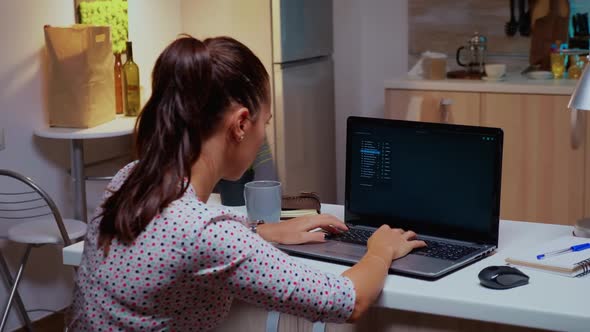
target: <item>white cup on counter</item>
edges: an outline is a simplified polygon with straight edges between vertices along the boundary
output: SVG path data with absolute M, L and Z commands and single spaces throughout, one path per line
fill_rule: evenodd
M 485 64 L 485 68 L 486 76 L 490 79 L 499 79 L 503 77 L 505 75 L 506 71 L 506 64 Z

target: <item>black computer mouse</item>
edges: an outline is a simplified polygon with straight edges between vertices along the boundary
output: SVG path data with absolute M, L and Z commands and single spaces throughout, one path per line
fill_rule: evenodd
M 481 284 L 486 287 L 494 289 L 507 289 L 527 284 L 529 280 L 529 277 L 518 269 L 511 266 L 488 266 L 480 271 L 478 275 Z

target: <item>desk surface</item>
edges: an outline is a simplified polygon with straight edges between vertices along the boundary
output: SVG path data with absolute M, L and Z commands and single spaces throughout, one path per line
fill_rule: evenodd
M 61 139 L 89 139 L 113 137 L 127 135 L 133 133 L 135 123 L 137 118 L 135 117 L 127 117 L 118 115 L 114 120 L 105 123 L 91 128 L 74 128 L 52 127 L 47 127 L 39 128 L 34 131 L 35 135 L 46 138 Z
M 530 283 L 524 286 L 506 290 L 491 290 L 481 286 L 477 276 L 480 270 L 489 265 L 505 265 L 504 260 L 509 254 L 561 235 L 571 234 L 572 229 L 568 226 L 507 221 L 501 221 L 499 248 L 495 254 L 436 281 L 427 281 L 395 275 L 388 276 L 382 293 L 376 305 L 381 307 L 485 321 L 555 330 L 578 331 L 587 331 L 590 324 L 590 310 L 587 304 L 589 296 L 590 277 L 580 278 L 571 278 L 523 268 L 521 269 L 530 276 Z M 64 248 L 63 253 L 64 264 L 75 265 L 79 264 L 83 247 L 83 242 Z M 348 268 L 347 266 L 322 262 L 308 259 L 296 258 L 323 271 L 339 274 Z M 336 205 L 322 205 L 323 212 L 331 214 L 343 218 L 343 207 Z

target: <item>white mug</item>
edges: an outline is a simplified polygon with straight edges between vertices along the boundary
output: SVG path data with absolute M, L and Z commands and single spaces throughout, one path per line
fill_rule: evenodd
M 487 77 L 492 78 L 499 78 L 503 76 L 505 74 L 506 70 L 506 65 L 504 64 L 485 64 L 485 70 Z

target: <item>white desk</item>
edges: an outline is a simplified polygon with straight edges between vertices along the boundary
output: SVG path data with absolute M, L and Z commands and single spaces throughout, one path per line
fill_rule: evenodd
M 117 116 L 115 120 L 90 128 L 85 129 L 75 128 L 49 127 L 39 128 L 34 131 L 35 136 L 54 139 L 66 139 L 70 140 L 70 148 L 71 172 L 73 180 L 74 192 L 74 219 L 87 221 L 85 180 L 86 180 L 84 169 L 84 154 L 83 139 L 92 139 L 114 137 L 126 135 L 133 133 L 136 117 L 131 117 Z
M 580 278 L 570 278 L 522 268 L 531 277 L 528 285 L 507 290 L 492 290 L 480 286 L 477 276 L 480 270 L 489 265 L 503 265 L 507 255 L 545 240 L 571 233 L 571 227 L 566 226 L 507 221 L 501 221 L 499 250 L 494 255 L 475 263 L 434 282 L 393 275 L 388 276 L 383 292 L 375 306 L 380 307 L 514 325 L 554 330 L 575 331 L 590 331 L 590 307 L 587 302 L 590 295 L 590 277 Z M 63 249 L 64 264 L 79 265 L 84 244 L 78 243 Z M 324 271 L 339 274 L 349 267 L 346 266 L 298 258 L 309 265 Z M 343 207 L 336 205 L 322 205 L 323 212 L 331 214 L 343 218 Z

